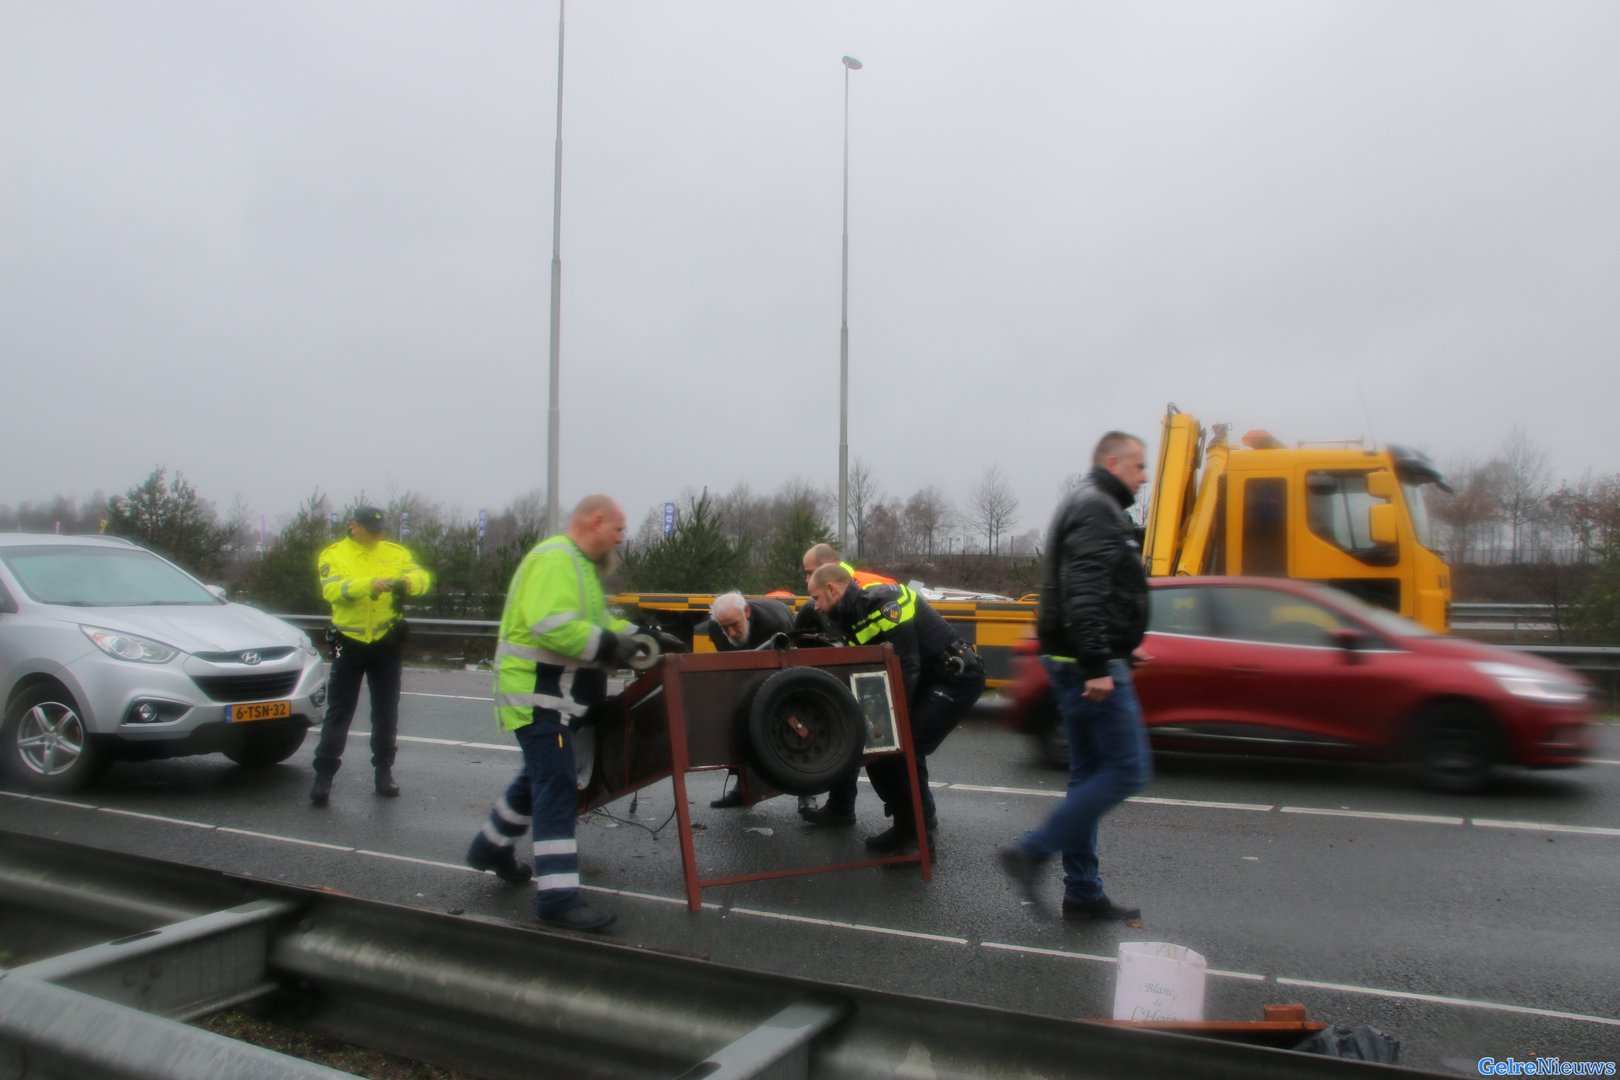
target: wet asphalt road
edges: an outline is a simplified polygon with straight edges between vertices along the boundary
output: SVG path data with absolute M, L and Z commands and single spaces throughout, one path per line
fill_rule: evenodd
M 760 970 L 1063 1016 L 1108 1016 L 1120 941 L 1165 941 L 1194 948 L 1208 958 L 1207 1016 L 1256 1020 L 1265 1002 L 1304 1001 L 1314 1019 L 1372 1024 L 1403 1040 L 1402 1064 L 1474 1076 L 1481 1057 L 1615 1061 L 1620 1043 L 1620 725 L 1603 725 L 1596 762 L 1570 772 L 1514 773 L 1493 793 L 1456 798 L 1422 793 L 1398 770 L 1367 766 L 1160 755 L 1153 784 L 1103 824 L 1103 871 L 1113 897 L 1144 908 L 1143 927 L 1068 924 L 1036 916 L 992 865 L 993 850 L 1040 820 L 1062 789 L 1062 775 L 1032 763 L 1025 742 L 983 714 L 963 725 L 933 759 L 942 849 L 932 885 L 911 869 L 871 868 L 710 888 L 701 913 L 687 912 L 668 780 L 580 825 L 582 863 L 591 901 L 618 911 L 617 940 Z M 363 734 L 354 736 L 328 808 L 306 803 L 314 736 L 287 766 L 250 773 L 217 756 L 118 766 L 96 790 L 52 802 L 0 792 L 0 827 L 437 910 L 529 922 L 531 893 L 460 867 L 467 842 L 519 764 L 514 742 L 493 728 L 486 673 L 407 671 L 396 801 L 373 796 Z M 855 832 L 804 829 L 787 797 L 746 810 L 712 811 L 723 773 L 690 776 L 699 873 L 710 876 L 862 858 L 859 837 L 884 827 L 879 804 L 863 783 Z M 1047 891 L 1055 907 L 1062 889 L 1054 868 Z

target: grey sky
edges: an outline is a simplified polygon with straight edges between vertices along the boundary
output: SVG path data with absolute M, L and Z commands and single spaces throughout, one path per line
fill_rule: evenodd
M 691 488 L 772 490 L 794 476 L 836 491 L 843 53 L 866 63 L 851 79 L 851 451 L 900 497 L 932 482 L 960 503 L 991 464 L 1012 480 L 1022 504 L 1015 533 L 1040 526 L 1098 434 L 1117 425 L 1155 440 L 1164 403 L 1292 440 L 1367 437 L 1421 446 L 1442 460 L 1490 453 L 1516 423 L 1547 450 L 1558 477 L 1620 470 L 1612 415 L 1620 386 L 1620 8 L 1608 0 L 1094 3 L 574 1 L 568 8 L 564 114 L 562 502 L 598 488 L 620 496 L 632 519 Z M 340 499 L 417 491 L 469 517 L 544 483 L 557 3 L 514 0 L 0 0 L 0 503 L 124 490 L 162 462 L 227 510 L 237 495 L 273 523 L 317 487 Z

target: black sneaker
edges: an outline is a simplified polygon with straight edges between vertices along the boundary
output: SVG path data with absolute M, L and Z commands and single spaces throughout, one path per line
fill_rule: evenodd
M 505 882 L 518 885 L 528 882 L 533 876 L 533 868 L 517 861 L 513 848 L 495 845 L 480 835 L 475 837 L 467 852 L 466 862 L 469 867 L 478 871 L 492 871 Z
M 400 789 L 392 777 L 391 770 L 387 768 L 378 768 L 375 774 L 375 792 L 380 796 L 392 798 L 400 795 Z
M 1024 899 L 1040 908 L 1041 902 L 1037 889 L 1037 880 L 1042 861 L 1027 854 L 1018 848 L 1009 846 L 998 850 L 996 856 L 997 863 L 1003 871 L 1016 885 Z
M 332 776 L 318 773 L 309 794 L 310 802 L 316 806 L 323 806 L 327 805 L 332 787 L 333 780 Z
M 856 817 L 853 811 L 840 811 L 830 807 L 814 807 L 799 810 L 799 816 L 812 826 L 834 828 L 849 828 L 855 825 Z
M 1095 901 L 1073 901 L 1065 900 L 1062 905 L 1062 916 L 1065 921 L 1076 922 L 1094 920 L 1119 921 L 1139 920 L 1141 916 L 1140 908 L 1120 906 L 1114 903 L 1105 896 Z
M 616 921 L 616 914 L 582 905 L 557 914 L 549 916 L 543 915 L 537 916 L 539 922 L 547 927 L 582 932 L 602 932 Z

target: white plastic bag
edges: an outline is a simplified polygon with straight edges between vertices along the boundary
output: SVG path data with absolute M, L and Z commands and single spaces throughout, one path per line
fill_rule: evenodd
M 1113 1017 L 1117 1020 L 1162 1020 L 1203 1021 L 1206 962 L 1204 956 L 1183 946 L 1157 942 L 1123 942 L 1119 944 L 1117 978 Z

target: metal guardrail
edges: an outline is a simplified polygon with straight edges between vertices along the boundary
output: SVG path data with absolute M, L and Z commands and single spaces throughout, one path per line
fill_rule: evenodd
M 307 1011 L 304 1025 L 339 1039 L 499 1080 L 545 1074 L 587 1080 L 877 1080 L 923 1070 L 937 1080 L 1016 1075 L 1024 1078 L 1302 1080 L 1366 1075 L 1360 1063 L 1194 1037 L 1039 1016 L 772 975 L 600 941 L 394 906 L 15 833 L 0 832 L 0 917 L 19 942 L 65 944 L 70 952 L 0 972 L 0 1077 L 52 1078 L 155 1077 L 189 1080 L 244 1076 L 314 1080 L 340 1074 L 185 1026 L 173 1020 L 276 990 Z M 131 935 L 103 943 L 94 935 L 108 930 Z

